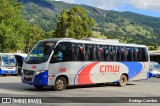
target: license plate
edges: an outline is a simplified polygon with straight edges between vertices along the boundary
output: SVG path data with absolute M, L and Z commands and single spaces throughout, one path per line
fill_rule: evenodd
M 24 75 L 24 78 L 32 78 L 34 76 L 30 75 Z

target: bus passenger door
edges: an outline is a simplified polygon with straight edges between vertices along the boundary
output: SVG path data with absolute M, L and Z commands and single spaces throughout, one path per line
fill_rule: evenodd
M 70 81 L 70 76 L 69 74 L 71 65 L 70 64 L 71 58 L 72 60 L 71 55 L 71 46 L 70 48 L 71 44 L 68 42 L 60 42 L 56 47 L 54 50 L 54 52 L 52 56 L 51 55 L 50 63 L 48 69 L 49 67 L 49 74 L 56 76 L 59 75 L 66 75 Z

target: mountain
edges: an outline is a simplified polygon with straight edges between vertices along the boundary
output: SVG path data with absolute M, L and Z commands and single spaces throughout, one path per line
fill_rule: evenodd
M 61 11 L 65 9 L 69 9 L 74 6 L 80 6 L 86 9 L 87 12 L 89 17 L 92 17 L 95 21 L 95 25 L 93 29 L 94 32 L 99 33 L 102 35 L 106 36 L 109 38 L 114 38 L 119 39 L 123 42 L 132 43 L 136 43 L 150 45 L 156 45 L 160 44 L 160 39 L 159 41 L 160 35 L 160 18 L 159 18 L 148 16 L 143 15 L 130 12 L 123 12 L 104 10 L 97 8 L 85 5 L 78 5 L 65 3 L 60 1 L 48 0 L 17 0 L 22 3 L 23 9 L 23 17 L 31 24 L 35 24 L 40 27 L 44 29 L 46 31 L 50 31 L 56 28 L 56 23 Z

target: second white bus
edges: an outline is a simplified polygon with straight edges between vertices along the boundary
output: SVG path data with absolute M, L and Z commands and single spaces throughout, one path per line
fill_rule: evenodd
M 16 75 L 17 74 L 16 67 L 16 60 L 14 55 L 9 53 L 0 53 L 0 75 L 5 76 L 9 74 L 12 75 Z

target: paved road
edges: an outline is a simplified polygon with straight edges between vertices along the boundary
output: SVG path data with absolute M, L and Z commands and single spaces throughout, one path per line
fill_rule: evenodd
M 113 84 L 99 85 L 82 86 L 78 87 L 68 87 L 66 90 L 62 91 L 53 91 L 53 89 L 51 88 L 45 88 L 42 90 L 38 90 L 33 87 L 34 86 L 23 84 L 21 82 L 21 78 L 18 76 L 8 76 L 4 77 L 0 76 L 0 96 L 2 97 L 6 97 L 10 96 L 15 97 L 160 97 L 160 79 L 155 78 L 151 78 L 147 80 L 136 81 L 132 82 L 128 82 L 127 86 L 123 87 L 119 87 Z
M 3 96 L 10 95 L 17 96 L 21 95 L 22 96 L 32 96 L 36 95 L 41 96 L 50 96 L 55 97 L 53 96 L 60 97 L 129 97 L 127 96 L 134 97 L 160 97 L 160 79 L 154 78 L 153 78 L 146 80 L 136 81 L 132 82 L 128 82 L 127 86 L 123 87 L 120 87 L 112 84 L 100 85 L 83 86 L 77 87 L 69 87 L 64 91 L 53 91 L 53 89 L 51 88 L 44 88 L 43 90 L 39 90 L 35 89 L 32 85 L 28 85 L 21 83 L 21 78 L 18 76 L 8 76 L 4 77 L 0 76 L 0 95 Z

